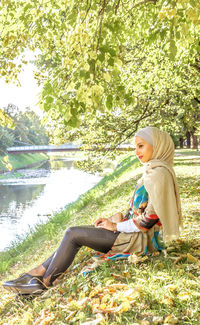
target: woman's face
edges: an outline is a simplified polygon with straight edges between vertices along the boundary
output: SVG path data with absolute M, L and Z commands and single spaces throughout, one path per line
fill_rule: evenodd
M 135 138 L 136 150 L 136 154 L 138 158 L 142 163 L 146 163 L 147 162 L 152 158 L 153 152 L 153 146 L 148 143 L 148 142 L 141 138 L 136 136 Z

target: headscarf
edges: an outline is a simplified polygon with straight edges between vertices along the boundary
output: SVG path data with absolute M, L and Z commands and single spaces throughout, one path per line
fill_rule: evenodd
M 139 137 L 140 137 L 146 141 L 153 146 L 153 141 L 152 128 L 150 127 L 146 127 L 141 129 L 135 134 L 135 138 L 136 136 Z
M 174 152 L 174 144 L 169 134 L 151 126 L 153 141 L 153 154 L 151 159 L 146 163 L 144 163 L 144 171 L 143 175 L 144 185 L 148 193 L 154 209 L 162 224 L 163 228 L 164 241 L 168 242 L 172 240 L 176 240 L 180 235 L 179 229 L 182 225 L 182 218 L 180 198 L 176 176 L 173 168 Z M 142 133 L 137 132 L 136 135 L 142 137 Z

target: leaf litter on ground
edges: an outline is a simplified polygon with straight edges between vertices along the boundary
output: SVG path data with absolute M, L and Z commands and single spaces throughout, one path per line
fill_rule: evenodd
M 189 324 L 194 325 L 199 324 L 199 278 L 200 244 L 198 235 L 199 227 L 199 220 L 195 218 L 195 206 L 197 209 L 200 205 L 194 186 L 198 187 L 198 182 L 191 183 L 189 178 L 199 174 L 199 170 L 190 164 L 183 166 L 176 166 L 181 192 L 185 224 L 181 239 L 172 244 L 161 253 L 143 257 L 133 253 L 128 260 L 117 261 L 103 265 L 93 273 L 83 277 L 78 274 L 90 258 L 93 252 L 84 248 L 77 256 L 73 265 L 64 277 L 58 281 L 56 286 L 39 297 L 27 302 L 14 300 L 14 294 L 5 292 L 1 287 L 0 315 L 1 317 L 0 324 L 26 325 L 75 324 L 93 325 L 98 324 L 138 324 L 142 325 L 155 324 Z M 116 183 L 113 194 L 110 186 L 109 198 L 105 198 L 104 207 L 99 202 L 95 204 L 95 211 L 91 208 L 95 203 L 90 204 L 76 216 L 76 220 L 83 220 L 89 214 L 92 221 L 95 217 L 97 212 L 107 215 L 114 205 L 117 211 L 119 204 L 119 197 L 123 205 L 133 189 L 133 180 L 127 183 L 124 193 L 120 184 L 129 179 L 129 173 L 118 179 L 118 190 L 116 194 Z M 13 274 L 23 266 L 20 262 L 12 270 Z M 188 183 L 184 176 L 188 175 Z M 188 197 L 192 193 L 191 199 Z M 2 278 L 1 283 L 6 277 Z

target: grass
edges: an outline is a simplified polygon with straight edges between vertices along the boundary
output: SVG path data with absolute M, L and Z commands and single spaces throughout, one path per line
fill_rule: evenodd
M 13 170 L 14 170 L 25 167 L 29 165 L 31 165 L 41 161 L 49 159 L 48 158 L 48 156 L 46 154 L 42 153 L 30 153 L 28 154 L 19 154 L 15 155 L 11 154 L 8 154 L 8 158 Z M 8 172 L 8 169 L 7 169 L 3 159 L 5 157 L 1 156 L 0 157 L 0 171 L 3 171 Z M 2 175 L 1 178 L 5 177 L 7 176 Z
M 200 152 L 186 150 L 179 150 L 175 158 L 175 168 L 178 178 L 182 203 L 184 220 L 184 228 L 180 240 L 167 248 L 163 253 L 150 256 L 143 262 L 130 263 L 126 260 L 106 263 L 92 273 L 84 277 L 79 274 L 82 268 L 93 254 L 91 250 L 84 248 L 80 250 L 68 272 L 60 282 L 41 296 L 30 300 L 16 300 L 14 294 L 7 292 L 1 287 L 0 316 L 0 324 L 81 324 L 85 322 L 95 320 L 95 324 L 178 324 L 183 325 L 190 324 L 195 325 L 199 324 L 199 301 L 200 297 L 199 284 L 200 247 L 199 234 L 199 218 L 200 204 L 199 200 L 200 184 Z M 91 224 L 98 216 L 107 217 L 118 211 L 126 211 L 127 203 L 142 172 L 135 159 L 128 155 L 117 167 L 113 173 L 106 177 L 90 191 L 80 197 L 75 203 L 71 204 L 61 213 L 56 215 L 45 225 L 38 225 L 22 243 L 15 244 L 9 251 L 0 254 L 1 282 L 14 277 L 40 263 L 54 251 L 62 238 L 66 228 L 72 225 Z

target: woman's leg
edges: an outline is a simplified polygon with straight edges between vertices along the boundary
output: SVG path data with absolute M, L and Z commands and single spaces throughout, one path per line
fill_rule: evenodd
M 33 269 L 27 273 L 16 279 L 11 281 L 7 281 L 2 285 L 8 290 L 14 291 L 21 294 L 31 294 L 40 293 L 44 290 L 45 286 L 48 286 L 53 283 L 54 280 L 65 272 L 72 262 L 75 256 L 78 251 L 82 246 L 86 246 L 101 252 L 106 253 L 110 250 L 114 243 L 119 233 L 120 232 L 115 233 L 111 231 L 101 228 L 96 228 L 93 226 L 84 226 L 80 227 L 72 227 L 67 230 L 63 239 L 59 247 L 55 253 L 51 256 L 41 265 Z
M 43 281 L 47 286 L 52 283 L 55 279 L 64 273 L 71 264 L 75 256 L 78 251 L 82 246 L 86 246 L 103 253 L 107 253 L 113 245 L 119 233 L 119 232 L 115 233 L 111 231 L 101 228 L 96 228 L 93 226 L 81 226 L 77 227 L 72 227 L 67 230 L 63 239 L 59 247 L 55 253 L 42 264 L 43 270 L 47 269 L 43 276 Z

